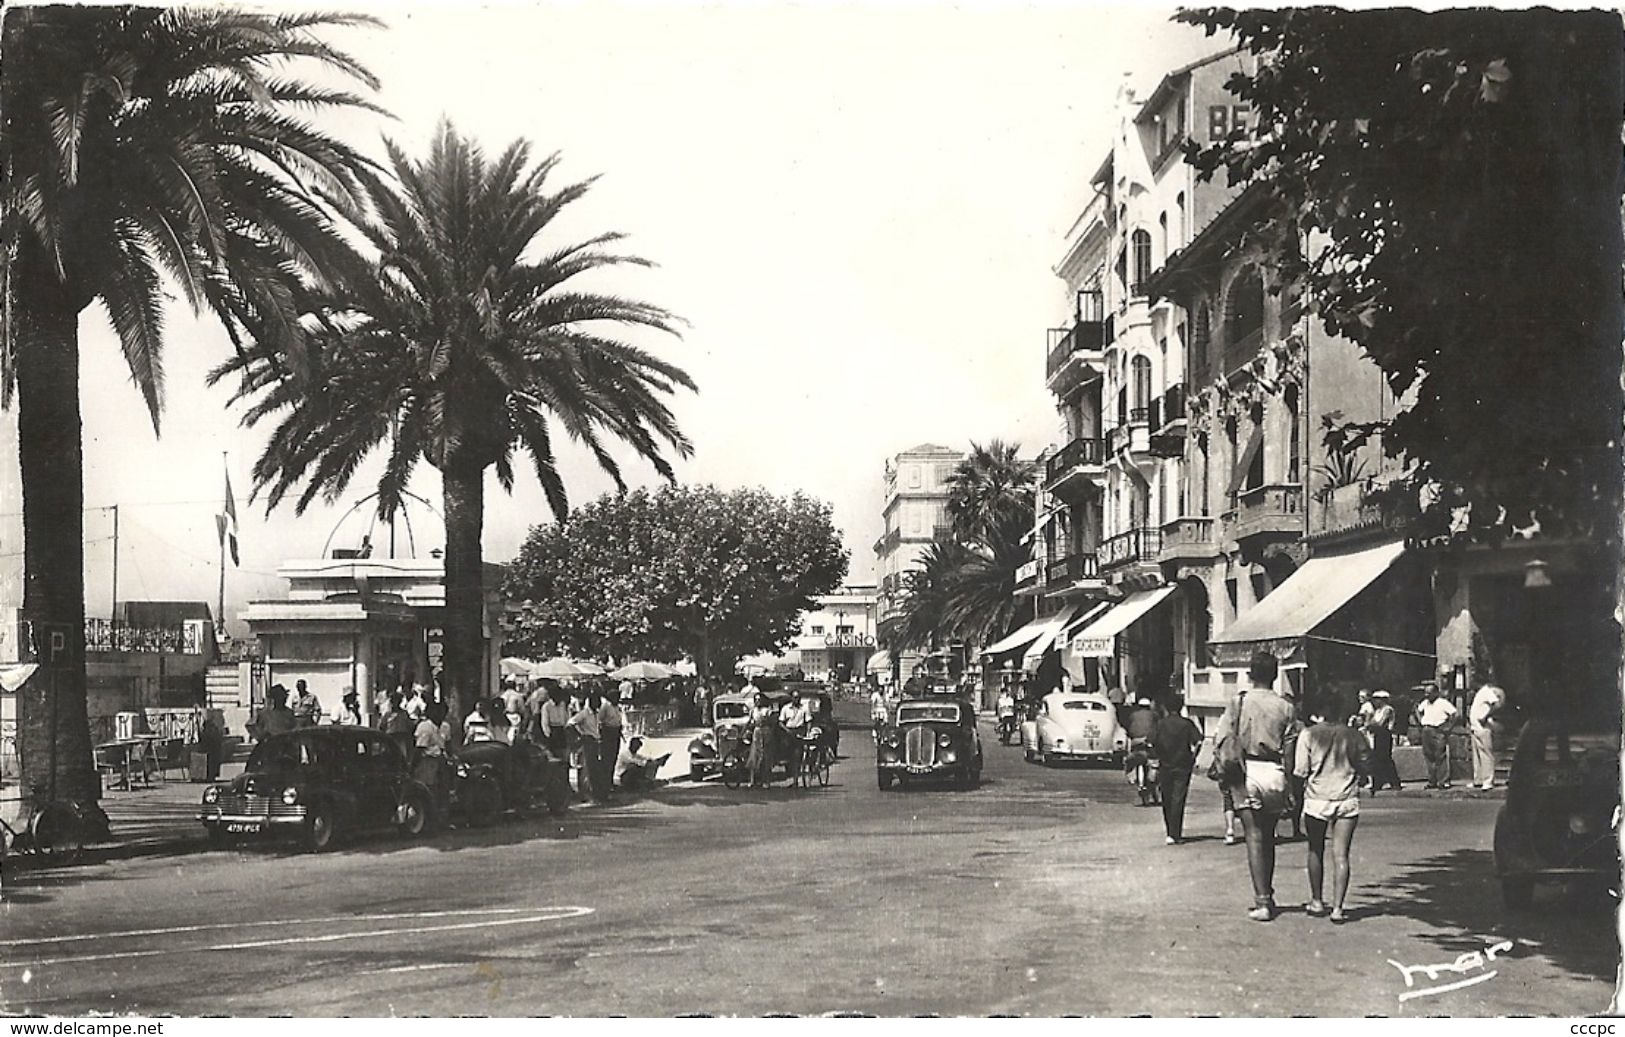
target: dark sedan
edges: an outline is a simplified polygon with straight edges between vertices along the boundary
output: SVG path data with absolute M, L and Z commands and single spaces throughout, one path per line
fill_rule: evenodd
M 1525 908 L 1531 901 L 1535 883 L 1581 879 L 1604 882 L 1617 893 L 1620 874 L 1617 829 L 1620 805 L 1619 767 L 1620 737 L 1617 731 L 1579 728 L 1546 719 L 1529 722 L 1518 740 L 1508 782 L 1506 801 L 1497 818 L 1494 837 L 1495 867 L 1508 908 Z
M 341 835 L 361 829 L 394 827 L 407 836 L 420 836 L 428 826 L 433 804 L 428 789 L 413 779 L 404 752 L 394 740 L 370 728 L 349 726 L 307 728 L 269 737 L 254 748 L 243 773 L 230 782 L 211 785 L 203 793 L 199 817 L 212 841 L 221 844 L 252 836 L 294 836 L 313 852 L 329 849 Z
M 953 697 L 934 696 L 902 700 L 897 707 L 895 721 L 877 732 L 877 775 L 879 788 L 888 789 L 894 781 L 905 783 L 915 779 L 948 778 L 961 788 L 974 788 L 981 783 L 982 753 L 974 710 L 965 702 Z

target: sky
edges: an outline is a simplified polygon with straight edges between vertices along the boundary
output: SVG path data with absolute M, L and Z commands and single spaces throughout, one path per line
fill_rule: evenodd
M 676 467 L 682 481 L 805 492 L 829 502 L 852 555 L 850 581 L 872 580 L 885 458 L 924 441 L 957 447 L 1001 437 L 1032 455 L 1059 435 L 1059 420 L 1042 382 L 1044 329 L 1064 322 L 1068 296 L 1052 270 L 1110 139 L 1114 98 L 1125 75 L 1144 95 L 1165 72 L 1221 45 L 1150 7 L 913 2 L 833 5 L 633 3 L 375 6 L 389 27 L 333 35 L 383 80 L 378 99 L 395 118 L 350 118 L 327 125 L 374 155 L 384 134 L 418 155 L 443 116 L 494 153 L 522 136 L 541 154 L 561 152 L 561 180 L 601 178 L 550 230 L 553 245 L 609 229 L 629 233 L 629 247 L 658 266 L 618 272 L 595 285 L 661 304 L 686 320 L 681 339 L 639 339 L 686 368 L 701 390 L 675 399 L 674 410 L 696 449 Z M 282 596 L 277 564 L 358 542 L 371 510 L 351 506 L 371 491 L 379 468 L 369 462 L 336 505 L 271 512 L 248 499 L 251 467 L 271 428 L 242 429 L 226 387 L 205 388 L 202 374 L 230 354 L 225 334 L 175 301 L 168 315 L 166 411 L 156 438 L 100 308 L 86 310 L 81 326 L 87 507 L 119 504 L 119 599 L 215 599 L 219 569 L 214 520 L 229 470 L 240 519 L 241 566 L 227 568 L 227 613 L 234 621 L 244 602 Z M 487 488 L 484 548 L 488 561 L 511 560 L 531 525 L 551 518 L 535 480 L 522 470 L 513 495 Z M 111 513 L 86 514 L 88 608 L 106 616 L 111 594 Z M 583 453 L 567 450 L 561 460 L 572 503 L 614 488 Z M 418 554 L 440 544 L 439 519 L 421 506 L 410 512 Z M 619 451 L 633 485 L 658 484 L 652 468 Z M 438 475 L 425 466 L 412 488 L 438 507 Z

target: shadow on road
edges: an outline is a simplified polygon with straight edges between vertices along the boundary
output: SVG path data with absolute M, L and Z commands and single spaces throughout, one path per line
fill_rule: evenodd
M 1422 859 L 1384 882 L 1361 884 L 1361 891 L 1381 902 L 1379 907 L 1363 909 L 1356 918 L 1379 914 L 1412 918 L 1434 931 L 1421 937 L 1442 949 L 1441 961 L 1468 952 L 1484 952 L 1487 937 L 1510 939 L 1519 945 L 1514 955 L 1536 952 L 1575 977 L 1602 980 L 1613 979 L 1620 952 L 1614 928 L 1615 906 L 1605 893 L 1584 889 L 1580 883 L 1566 889 L 1559 885 L 1537 890 L 1537 899 L 1531 911 L 1510 911 L 1502 906 L 1491 851 L 1463 849 Z

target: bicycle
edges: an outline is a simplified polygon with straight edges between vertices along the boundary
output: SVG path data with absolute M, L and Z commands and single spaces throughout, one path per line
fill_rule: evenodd
M 797 775 L 798 783 L 803 787 L 810 788 L 815 779 L 820 786 L 828 786 L 833 754 L 816 728 L 802 738 L 800 762 Z
M 22 799 L 27 821 L 19 820 L 17 828 L 0 817 L 0 860 L 15 852 L 44 857 L 53 864 L 74 863 L 82 855 L 88 826 L 83 808 L 73 801 L 53 801 L 40 808 L 33 808 L 34 801 L 45 798 L 42 789 L 36 787 Z

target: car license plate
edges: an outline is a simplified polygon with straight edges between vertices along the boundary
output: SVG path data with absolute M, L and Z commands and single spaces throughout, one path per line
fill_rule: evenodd
M 237 834 L 259 834 L 262 830 L 262 824 L 258 822 L 231 822 L 226 824 L 225 829 L 227 832 Z
M 1096 725 L 1090 724 L 1084 727 L 1084 734 L 1086 738 L 1095 739 L 1099 737 L 1099 729 Z
M 933 768 L 926 765 L 909 765 L 908 770 L 912 773 L 929 773 Z

